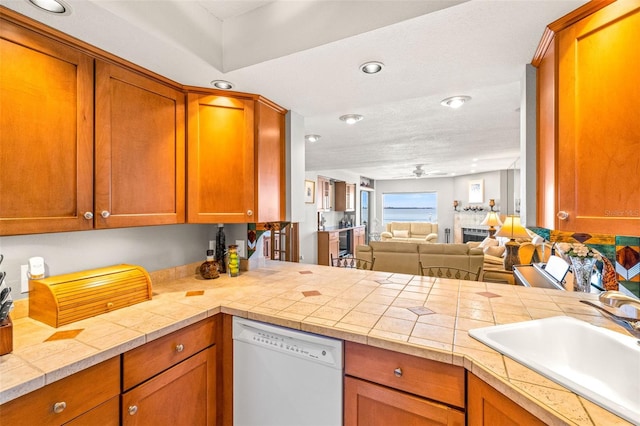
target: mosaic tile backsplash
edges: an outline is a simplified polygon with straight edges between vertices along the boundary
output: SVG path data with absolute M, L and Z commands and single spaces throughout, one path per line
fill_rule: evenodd
M 544 228 L 531 227 L 529 229 L 551 242 L 562 242 L 573 243 L 577 242 L 585 244 L 596 249 L 610 260 L 615 267 L 618 281 L 624 287 L 632 293 L 640 297 L 640 237 L 636 236 L 617 236 L 605 234 L 598 234 L 576 233 L 561 231 L 551 230 Z

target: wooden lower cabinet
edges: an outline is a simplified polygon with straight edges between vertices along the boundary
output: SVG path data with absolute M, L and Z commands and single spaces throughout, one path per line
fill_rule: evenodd
M 204 350 L 127 392 L 122 395 L 122 424 L 126 426 L 133 425 L 139 425 L 182 424 L 195 426 L 200 425 L 216 425 L 216 347 L 211 347 Z
M 320 231 L 317 233 L 318 243 L 317 264 L 330 266 L 331 262 L 331 257 L 338 258 L 340 249 L 339 236 L 339 232 Z
M 117 425 L 119 420 L 119 412 L 118 395 L 120 391 L 120 357 L 115 357 L 67 377 L 0 406 L 0 423 L 4 425 L 56 425 L 71 424 L 75 426 L 80 425 Z
M 122 381 L 123 393 L 121 397 L 121 419 L 123 425 L 156 425 L 160 424 L 215 425 L 217 421 L 217 352 L 216 337 L 219 333 L 220 316 L 214 316 L 174 332 L 127 352 L 122 355 Z
M 467 384 L 468 388 L 467 403 L 467 424 L 470 426 L 481 425 L 485 425 L 489 426 L 498 425 L 506 426 L 513 425 L 533 426 L 546 424 L 537 418 L 516 403 L 505 396 L 473 374 L 467 372 Z
M 355 256 L 356 251 L 356 247 L 359 245 L 365 245 L 366 243 L 365 232 L 365 228 L 364 226 L 362 227 L 355 227 L 353 230 L 352 248 L 352 252 Z
M 463 412 L 445 405 L 436 403 L 427 399 L 355 378 L 345 377 L 344 400 L 345 398 L 344 419 L 345 426 L 408 425 L 420 426 L 425 425 L 464 425 L 465 417 Z
M 345 378 L 344 401 L 344 426 L 409 425 L 465 425 L 465 370 L 461 367 L 357 343 L 345 342 Z

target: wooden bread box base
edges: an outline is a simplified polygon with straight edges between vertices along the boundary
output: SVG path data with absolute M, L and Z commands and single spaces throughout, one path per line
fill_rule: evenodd
M 30 281 L 29 310 L 29 316 L 53 327 L 57 327 L 152 299 L 152 285 L 150 277 L 146 270 L 140 266 L 123 264 L 108 267 L 61 275 Z

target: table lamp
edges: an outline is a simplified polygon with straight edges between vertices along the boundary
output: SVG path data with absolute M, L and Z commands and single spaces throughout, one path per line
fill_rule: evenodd
M 501 226 L 502 223 L 497 212 L 490 211 L 481 223 L 481 225 L 489 225 L 489 238 L 495 239 L 494 235 L 496 231 L 495 226 Z
M 511 240 L 505 244 L 505 250 L 506 250 L 504 262 L 505 271 L 513 271 L 513 264 L 520 264 L 519 253 L 519 244 L 514 240 L 517 238 L 524 238 L 529 239 L 530 237 L 525 228 L 521 225 L 519 216 L 511 216 L 507 216 L 502 226 L 495 235 L 497 236 L 509 238 Z

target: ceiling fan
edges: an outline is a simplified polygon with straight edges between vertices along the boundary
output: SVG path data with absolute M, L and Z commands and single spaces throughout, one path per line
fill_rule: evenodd
M 424 165 L 422 164 L 417 164 L 413 170 L 410 175 L 398 176 L 393 179 L 421 178 L 424 177 L 442 176 L 446 176 L 447 174 L 437 170 L 429 171 L 423 169 Z
M 414 177 L 419 178 L 423 176 L 426 172 L 421 168 L 424 166 L 419 164 L 415 166 L 417 167 L 411 172 L 416 176 Z

